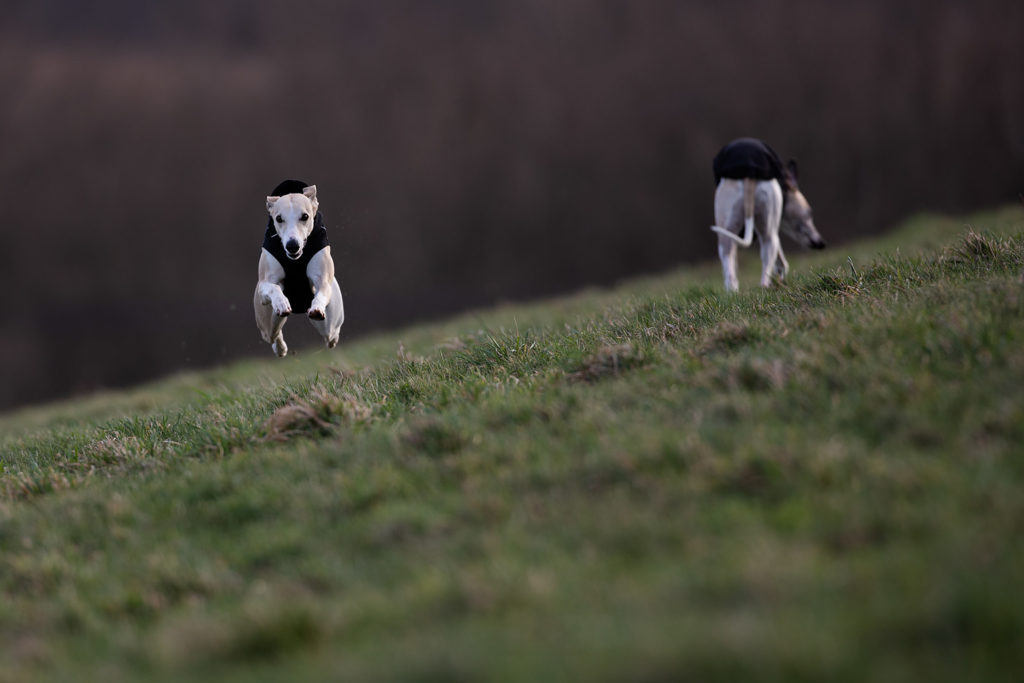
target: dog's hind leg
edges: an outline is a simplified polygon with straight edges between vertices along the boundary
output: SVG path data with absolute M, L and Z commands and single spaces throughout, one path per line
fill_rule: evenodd
M 730 292 L 735 292 L 739 290 L 737 270 L 737 258 L 738 248 L 737 243 L 733 240 L 720 235 L 718 242 L 718 250 L 723 269 L 724 283 L 726 290 Z
M 784 269 L 788 269 L 788 264 L 782 254 L 779 232 L 781 219 L 782 203 L 781 189 L 777 182 L 773 180 L 758 182 L 760 199 L 755 216 L 757 220 L 757 228 L 760 240 L 760 246 L 762 265 L 761 287 L 770 287 L 772 280 L 772 276 L 778 273 L 780 266 Z
M 738 291 L 737 258 L 738 246 L 743 243 L 737 236 L 734 231 L 739 229 L 739 222 L 741 218 L 743 185 L 742 181 L 731 179 L 722 179 L 716 189 L 714 207 L 716 224 L 712 229 L 718 233 L 718 252 L 722 263 L 725 289 L 732 292 Z M 752 233 L 748 237 L 752 241 Z
M 715 202 L 716 225 L 711 226 L 712 231 L 745 247 L 750 246 L 753 240 L 754 232 L 754 200 L 757 182 L 750 179 L 739 180 L 723 178 L 716 189 Z M 734 212 L 738 205 L 743 211 L 743 238 L 731 231 L 735 222 Z
M 254 295 L 254 309 L 257 326 L 264 341 L 271 344 L 274 352 L 279 357 L 286 356 L 288 348 L 283 339 L 282 329 L 291 311 L 291 307 L 280 286 L 285 276 L 284 271 L 279 262 L 265 249 L 261 253 L 258 269 L 258 279 Z
M 278 335 L 272 343 L 272 348 L 277 357 L 283 357 L 287 355 L 288 349 L 282 334 L 279 331 Z
M 258 300 L 255 304 L 255 311 L 257 323 L 262 339 L 271 345 L 276 356 L 281 357 L 287 355 L 288 349 L 284 339 L 282 330 L 287 318 L 275 314 L 269 305 L 263 305 Z
M 779 239 L 777 234 L 771 234 L 765 239 L 761 240 L 761 251 L 762 267 L 761 286 L 768 287 L 771 285 L 772 275 L 775 274 L 781 250 Z
M 287 354 L 288 348 L 283 337 L 282 328 L 287 320 L 287 316 L 280 316 L 275 313 L 271 304 L 263 304 L 263 296 L 258 286 L 254 294 L 254 309 L 257 326 L 263 340 L 271 345 L 276 356 L 282 357 Z

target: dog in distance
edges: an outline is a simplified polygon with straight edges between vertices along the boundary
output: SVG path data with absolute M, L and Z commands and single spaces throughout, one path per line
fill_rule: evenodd
M 318 200 L 316 186 L 295 180 L 284 180 L 266 198 L 268 221 L 258 265 L 258 280 L 254 295 L 254 307 L 257 326 L 263 340 L 271 345 L 274 353 L 280 358 L 289 352 L 281 330 L 292 312 L 304 312 L 329 349 L 337 345 L 344 320 L 343 301 Z
M 739 246 L 750 247 L 756 232 L 760 244 L 762 271 L 760 285 L 769 287 L 773 276 L 784 279 L 789 267 L 782 250 L 779 236 L 780 230 L 805 248 L 822 249 L 827 245 L 815 226 L 810 205 L 798 187 L 796 162 L 792 159 L 784 166 L 775 151 L 763 141 L 752 138 L 740 138 L 724 146 L 715 157 L 712 164 L 716 185 L 714 205 L 715 223 L 711 229 L 718 234 L 718 251 L 723 269 L 725 289 L 738 292 L 737 255 Z

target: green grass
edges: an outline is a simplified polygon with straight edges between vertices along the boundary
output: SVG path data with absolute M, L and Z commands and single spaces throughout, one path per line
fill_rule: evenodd
M 1024 666 L 1024 213 L 1012 208 L 959 219 L 923 216 L 878 239 L 792 259 L 791 280 L 771 290 L 755 289 L 757 257 L 745 252 L 741 294 L 725 295 L 715 263 L 531 305 L 507 306 L 349 344 L 338 353 L 313 353 L 182 376 L 133 390 L 0 416 L 0 680 L 497 680 L 1016 680 Z

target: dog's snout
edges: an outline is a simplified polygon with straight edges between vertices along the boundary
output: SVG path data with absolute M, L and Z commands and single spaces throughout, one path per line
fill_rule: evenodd
M 289 239 L 284 246 L 289 255 L 295 255 L 300 251 L 301 247 L 298 241 L 294 239 Z
M 822 249 L 826 248 L 827 244 L 825 240 L 821 238 L 814 238 L 811 243 L 811 247 L 814 249 Z

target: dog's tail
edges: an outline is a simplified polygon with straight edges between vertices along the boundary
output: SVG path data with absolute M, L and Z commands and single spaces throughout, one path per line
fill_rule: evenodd
M 743 181 L 744 232 L 744 236 L 741 238 L 733 233 L 724 228 L 717 226 L 712 226 L 712 230 L 733 240 L 743 247 L 749 247 L 753 241 L 754 225 L 754 210 L 756 185 L 757 181 L 746 177 Z

